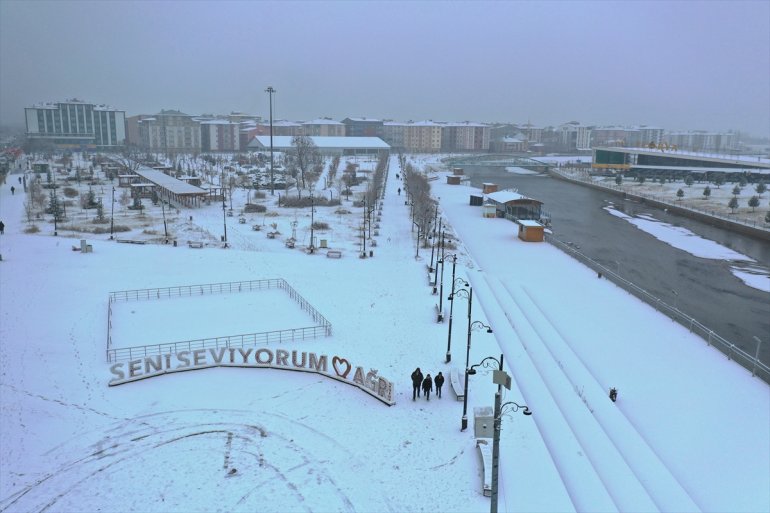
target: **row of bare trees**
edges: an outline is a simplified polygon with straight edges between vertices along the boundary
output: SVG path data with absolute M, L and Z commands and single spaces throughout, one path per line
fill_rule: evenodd
M 431 230 L 436 217 L 437 209 L 437 203 L 435 199 L 431 197 L 430 189 L 430 185 L 425 175 L 418 171 L 410 163 L 405 163 L 403 170 L 405 185 L 407 196 L 407 201 L 411 208 L 412 220 L 418 231 L 418 245 L 422 237 L 424 244 L 427 244 L 427 235 Z

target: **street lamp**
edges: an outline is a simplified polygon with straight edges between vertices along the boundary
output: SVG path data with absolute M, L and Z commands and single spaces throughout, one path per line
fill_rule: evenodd
M 223 240 L 224 244 L 224 248 L 228 247 L 227 243 L 227 239 L 226 216 L 226 210 L 225 195 L 224 184 L 222 187 L 222 201 L 223 217 L 224 233 Z
M 272 96 L 276 91 L 272 86 L 268 86 L 268 88 L 264 91 L 269 93 L 269 102 L 270 124 L 270 173 L 271 195 L 274 195 L 274 176 L 273 153 L 273 120 L 272 109 L 273 105 Z
M 455 278 L 455 270 L 457 257 L 455 253 L 454 255 L 448 255 L 453 258 L 452 283 L 452 291 L 448 299 L 450 302 L 450 312 L 448 328 L 448 342 L 446 354 L 446 363 L 451 362 L 451 347 L 452 327 L 454 296 L 455 296 L 457 283 L 460 282 L 464 286 L 468 286 L 468 283 L 461 278 Z M 441 262 L 443 267 L 443 259 Z
M 113 240 L 114 232 L 114 216 L 115 188 L 113 185 L 112 190 L 111 211 L 110 233 L 110 240 Z
M 472 286 L 467 289 L 461 289 L 455 292 L 452 296 L 452 301 L 456 296 L 468 298 L 468 318 L 467 341 L 466 357 L 465 376 L 464 386 L 463 411 L 461 426 L 462 431 L 466 430 L 468 425 L 467 412 L 468 389 L 469 357 L 471 343 L 471 335 L 474 328 L 478 327 L 485 328 L 488 334 L 493 332 L 491 327 L 480 321 L 471 321 L 472 305 Z
M 498 385 L 498 390 L 495 395 L 494 427 L 493 434 L 493 448 L 491 501 L 490 512 L 497 513 L 498 509 L 498 485 L 499 463 L 499 446 L 501 426 L 501 418 L 503 414 L 518 412 L 520 409 L 524 415 L 528 416 L 533 414 L 526 405 L 521 405 L 515 402 L 511 401 L 501 404 L 502 392 L 500 380 L 495 380 Z M 507 380 L 506 387 L 510 389 L 510 379 L 507 374 L 502 369 L 502 354 L 501 357 L 501 372 Z

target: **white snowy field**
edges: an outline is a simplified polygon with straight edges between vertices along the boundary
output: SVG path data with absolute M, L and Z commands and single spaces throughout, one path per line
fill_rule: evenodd
M 254 291 L 166 298 L 144 301 L 115 302 L 112 306 L 112 347 L 120 348 L 197 339 L 257 333 L 287 329 L 311 327 L 315 325 L 311 316 L 303 311 L 296 301 L 292 300 L 283 289 L 265 289 Z
M 446 374 L 447 322 L 436 323 L 435 302 L 425 274 L 430 248 L 416 259 L 408 207 L 397 193 L 396 158 L 391 163 L 380 231 L 373 258 L 359 259 L 348 246 L 341 260 L 306 254 L 249 232 L 229 240 L 235 247 L 196 250 L 168 245 L 125 245 L 94 239 L 92 255 L 71 251 L 72 239 L 22 234 L 22 194 L 11 197 L 7 186 L 0 187 L 0 217 L 6 225 L 0 249 L 0 511 L 487 511 L 490 499 L 482 495 L 481 464 L 473 438 L 473 407 L 492 405 L 496 387 L 484 371 L 470 377 L 468 403 L 470 429 L 460 432 L 462 408 L 446 382 L 441 399 L 412 401 L 409 374 L 417 365 L 425 372 Z M 479 208 L 468 206 L 469 187 L 445 185 L 443 178 L 432 183 L 444 217 L 462 241 L 456 271 L 473 286 L 472 319 L 491 324 L 495 333 L 471 332 L 470 364 L 502 353 L 514 383 L 503 399 L 530 406 L 534 414 L 504 416 L 501 434 L 500 511 L 769 511 L 770 503 L 770 388 L 694 335 L 547 244 L 523 243 L 508 220 L 481 218 Z M 110 369 L 104 358 L 108 291 L 268 278 L 283 277 L 333 324 L 333 336 L 289 344 L 284 348 L 339 356 L 396 383 L 396 405 L 389 407 L 354 387 L 314 374 L 250 368 L 222 368 L 172 374 L 109 388 Z M 453 310 L 452 365 L 465 367 L 467 301 L 459 298 Z M 197 222 L 220 226 L 221 210 L 190 211 Z M 618 403 L 606 398 L 610 386 L 619 389 Z M 450 266 L 444 268 L 444 297 L 449 286 Z

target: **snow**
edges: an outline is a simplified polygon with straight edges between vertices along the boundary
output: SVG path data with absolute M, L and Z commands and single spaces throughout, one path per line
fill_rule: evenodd
M 456 401 L 447 379 L 441 399 L 411 401 L 410 372 L 419 365 L 424 372 L 449 374 L 447 323 L 436 323 L 436 302 L 448 311 L 449 301 L 432 294 L 425 275 L 431 248 L 416 250 L 407 205 L 397 193 L 397 158 L 392 159 L 375 256 L 358 259 L 361 210 L 343 202 L 352 215 L 334 214 L 334 207 L 317 207 L 316 217 L 333 225 L 323 236 L 344 255 L 340 260 L 307 254 L 250 229 L 252 222 L 267 222 L 261 213 L 242 226 L 228 217 L 228 249 L 119 244 L 91 235 L 94 253 L 72 252 L 72 239 L 51 236 L 52 226 L 41 224 L 42 235 L 23 234 L 23 191 L 11 197 L 8 184 L 0 188 L 0 217 L 6 225 L 0 248 L 0 511 L 119 511 L 488 511 L 490 499 L 482 495 L 481 461 L 474 443 L 472 413 L 467 431 L 460 432 L 461 403 Z M 502 399 L 528 405 L 534 415 L 507 414 L 502 421 L 500 460 L 500 511 L 770 511 L 770 388 L 702 340 L 546 243 L 526 243 L 516 238 L 516 225 L 503 219 L 487 219 L 466 200 L 477 189 L 431 181 L 445 221 L 460 239 L 456 272 L 473 286 L 472 319 L 491 325 L 495 332 L 473 331 L 467 339 L 468 300 L 458 298 L 453 308 L 452 365 L 463 368 L 466 349 L 471 364 L 502 353 L 513 384 Z M 333 336 L 283 345 L 284 348 L 341 356 L 396 382 L 396 405 L 389 407 L 355 388 L 316 374 L 252 368 L 217 368 L 177 373 L 110 388 L 105 352 L 109 291 L 274 278 L 282 277 L 333 324 Z M 259 324 L 266 319 L 255 301 L 272 300 L 256 293 L 119 304 L 117 332 L 128 338 L 163 329 L 163 337 L 206 329 L 219 332 L 221 320 Z M 218 241 L 223 219 L 221 205 L 183 211 L 171 223 L 173 229 Z M 484 369 L 469 379 L 468 410 L 493 404 L 496 387 Z M 299 242 L 308 244 L 309 213 L 287 208 L 270 219 L 286 238 L 297 220 Z M 304 314 L 276 297 L 273 320 L 291 322 Z M 138 305 L 153 309 L 138 323 L 126 319 Z M 606 397 L 611 386 L 620 391 L 616 404 Z M 435 164 L 434 158 L 411 158 L 420 166 Z M 164 323 L 181 315 L 190 325 Z M 444 295 L 452 274 L 444 268 Z M 695 247 L 691 236 L 676 243 Z

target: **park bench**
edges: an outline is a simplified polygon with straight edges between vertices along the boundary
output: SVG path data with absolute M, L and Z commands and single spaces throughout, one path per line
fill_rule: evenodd
M 326 256 L 329 258 L 341 258 L 343 253 L 339 250 L 333 250 L 333 249 L 327 251 Z
M 244 217 L 240 217 L 239 220 L 239 224 L 246 224 L 246 219 Z
M 267 233 L 267 237 L 270 239 L 275 239 L 279 232 L 273 231 Z
M 192 248 L 200 249 L 204 247 L 204 243 L 200 241 L 188 241 L 188 245 L 191 249 Z
M 484 496 L 491 496 L 492 492 L 491 482 L 492 466 L 492 448 L 489 439 L 483 438 L 478 438 L 475 442 L 482 460 L 482 488 Z
M 456 367 L 450 367 L 450 383 L 453 390 L 456 396 L 458 401 L 462 401 L 464 398 L 464 387 L 460 377 L 460 370 Z
M 286 247 L 291 249 L 295 247 L 295 240 L 292 238 L 288 239 L 285 242 Z
M 261 225 L 256 224 L 252 226 L 252 229 L 255 231 L 260 231 L 261 229 Z

